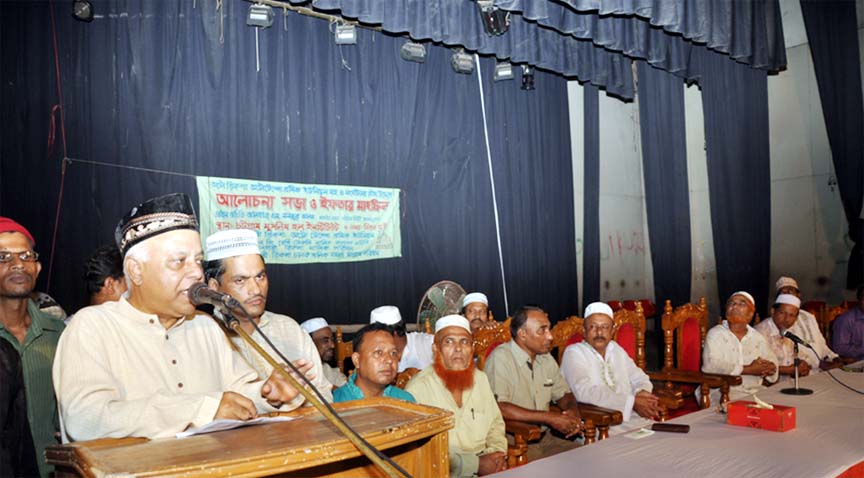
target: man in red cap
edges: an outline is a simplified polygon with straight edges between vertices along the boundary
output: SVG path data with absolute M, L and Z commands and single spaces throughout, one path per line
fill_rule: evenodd
M 0 217 L 0 339 L 5 340 L 15 348 L 20 355 L 23 373 L 28 417 L 40 474 L 46 477 L 51 470 L 44 460 L 44 447 L 55 443 L 57 407 L 52 382 L 52 365 L 59 337 L 64 327 L 63 323 L 48 316 L 29 298 L 34 289 L 41 266 L 33 237 L 27 229 L 9 218 Z

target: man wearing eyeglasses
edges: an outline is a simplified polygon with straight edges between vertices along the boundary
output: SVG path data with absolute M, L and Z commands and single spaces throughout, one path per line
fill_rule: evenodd
M 23 372 L 28 417 L 36 455 L 41 476 L 46 477 L 52 469 L 44 461 L 44 447 L 55 443 L 57 407 L 52 382 L 52 365 L 58 341 L 64 326 L 63 322 L 52 318 L 46 314 L 29 298 L 41 269 L 38 253 L 34 251 L 35 241 L 27 228 L 8 218 L 0 217 L 0 338 L 10 343 L 20 355 Z

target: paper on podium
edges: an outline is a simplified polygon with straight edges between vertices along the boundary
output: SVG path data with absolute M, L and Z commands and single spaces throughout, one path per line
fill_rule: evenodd
M 202 426 L 185 430 L 176 434 L 176 438 L 183 438 L 196 435 L 228 430 L 242 427 L 267 423 L 289 421 L 294 419 L 292 417 L 282 416 L 274 417 L 260 417 L 249 420 L 218 419 Z

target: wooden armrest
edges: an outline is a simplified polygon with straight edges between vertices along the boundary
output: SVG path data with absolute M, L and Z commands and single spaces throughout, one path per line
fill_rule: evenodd
M 542 432 L 540 426 L 525 422 L 505 419 L 505 427 L 506 433 L 510 433 L 517 437 L 524 439 L 526 443 L 540 439 Z
M 616 410 L 601 407 L 584 403 L 579 403 L 579 409 L 583 420 L 591 420 L 595 426 L 612 426 L 621 424 L 623 421 L 623 416 L 621 412 Z
M 703 373 L 704 376 L 709 377 L 716 377 L 721 379 L 730 386 L 736 386 L 742 384 L 742 379 L 740 375 L 738 376 L 729 375 L 715 374 Z

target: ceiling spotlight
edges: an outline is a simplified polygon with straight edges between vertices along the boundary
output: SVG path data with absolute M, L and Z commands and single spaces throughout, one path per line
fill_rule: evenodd
M 356 27 L 351 24 L 342 24 L 340 23 L 336 25 L 334 37 L 335 37 L 335 43 L 340 45 L 345 44 L 349 44 L 353 45 L 357 43 L 357 34 Z
M 269 5 L 257 4 L 252 4 L 250 6 L 247 18 L 247 25 L 262 28 L 267 28 L 271 26 L 273 22 L 274 16 L 273 10 Z
M 426 48 L 421 44 L 408 40 L 400 47 L 400 55 L 402 59 L 421 63 L 425 62 L 426 58 Z
M 534 90 L 534 68 L 529 65 L 522 65 L 522 81 L 521 90 Z
M 474 61 L 472 56 L 460 50 L 454 52 L 451 58 L 451 65 L 455 72 L 463 74 L 472 74 L 474 67 Z
M 496 64 L 493 77 L 494 81 L 511 80 L 514 78 L 513 68 L 511 62 L 500 62 Z
M 476 0 L 480 14 L 483 27 L 485 32 L 491 36 L 498 36 L 508 32 L 510 21 L 510 13 L 501 10 L 497 7 L 493 5 L 494 0 Z
M 73 11 L 72 13 L 73 17 L 80 21 L 86 22 L 90 22 L 94 19 L 93 8 L 91 2 L 86 0 L 73 0 Z

